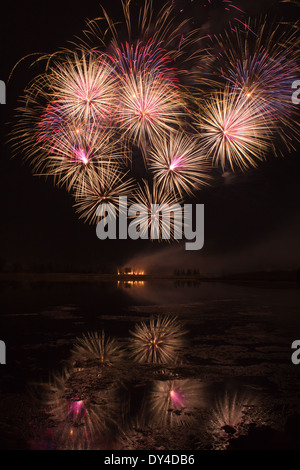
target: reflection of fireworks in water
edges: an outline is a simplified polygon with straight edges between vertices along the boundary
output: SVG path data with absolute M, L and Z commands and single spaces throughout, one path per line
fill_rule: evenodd
M 127 281 L 126 280 L 120 281 L 118 279 L 117 286 L 122 286 L 126 288 L 138 287 L 142 287 L 145 286 L 145 282 L 143 281 L 135 281 L 131 280 Z
M 151 188 L 150 184 L 144 179 L 142 184 L 138 185 L 135 195 L 134 203 L 138 204 L 139 215 L 135 223 L 139 228 L 141 238 L 149 239 L 149 230 L 151 241 L 158 240 L 163 240 L 170 241 L 175 235 L 179 240 L 182 236 L 182 210 L 179 204 L 180 201 L 175 194 L 165 189 L 154 180 Z M 141 211 L 142 206 L 144 210 Z
M 144 322 L 135 325 L 135 329 L 131 333 L 132 337 L 130 346 L 131 352 L 131 356 L 138 362 L 170 364 L 174 363 L 178 361 L 178 354 L 184 345 L 183 337 L 186 333 L 176 317 L 166 316 L 158 316 L 156 319 L 152 318 L 148 325 Z
M 246 393 L 239 392 L 230 393 L 226 390 L 225 394 L 217 400 L 213 412 L 211 419 L 211 425 L 214 430 L 218 431 L 227 427 L 231 428 L 236 429 L 245 421 L 247 412 L 251 406 L 255 404 L 256 400 L 250 395 Z
M 161 137 L 154 141 L 152 150 L 150 152 L 150 168 L 153 172 L 157 180 L 158 184 L 160 184 L 169 191 L 173 192 L 177 191 L 182 197 L 182 193 L 192 194 L 196 190 L 207 185 L 208 176 L 207 173 L 209 167 L 208 162 L 199 144 L 199 141 L 182 133 L 175 133 L 167 137 Z
M 83 381 L 87 380 L 83 371 L 83 377 L 76 377 L 76 372 L 66 370 L 60 375 L 54 375 L 53 379 L 45 387 L 43 401 L 56 423 L 56 449 L 79 450 L 88 450 L 100 446 L 110 438 L 112 432 L 118 428 L 116 419 L 117 415 L 117 405 L 111 389 L 101 389 L 91 398 L 91 392 L 87 393 L 82 385 Z M 78 388 L 82 387 L 82 391 L 76 390 L 76 383 Z
M 58 440 L 58 448 L 67 449 L 89 449 L 92 436 L 101 431 L 101 421 L 99 416 L 92 407 L 90 408 L 85 400 L 81 399 L 70 400 L 66 398 L 67 388 L 67 382 L 70 376 L 69 372 L 65 371 L 60 375 L 55 375 L 46 388 L 44 399 L 45 404 L 58 424 L 57 436 Z
M 215 163 L 220 163 L 224 170 L 227 162 L 233 170 L 237 166 L 242 169 L 246 169 L 257 164 L 257 160 L 263 160 L 264 154 L 270 147 L 270 134 L 269 125 L 265 117 L 261 115 L 260 110 L 255 102 L 247 100 L 241 93 L 237 94 L 228 90 L 228 88 L 223 91 L 216 93 L 202 105 L 197 123 L 202 132 L 200 136 L 203 146 L 212 157 Z
M 76 187 L 75 197 L 76 201 L 75 205 L 77 212 L 81 214 L 80 217 L 91 223 L 93 223 L 98 220 L 96 213 L 100 204 L 104 203 L 112 205 L 117 211 L 121 210 L 122 212 L 127 210 L 127 206 L 122 205 L 122 201 L 118 199 L 121 196 L 130 196 L 133 186 L 133 179 L 126 179 L 127 173 L 125 174 L 120 173 L 119 169 L 115 164 L 110 164 L 108 169 L 106 166 L 99 166 L 97 174 L 96 173 L 93 178 L 86 178 L 83 183 Z
M 191 425 L 194 421 L 194 413 L 199 401 L 199 395 L 200 391 L 199 384 L 194 381 L 188 379 L 186 380 L 162 381 L 155 381 L 153 385 L 153 389 L 150 396 L 149 410 L 150 414 L 150 424 L 156 424 L 164 426 Z
M 103 330 L 100 335 L 98 332 L 91 332 L 81 338 L 77 338 L 74 346 L 72 352 L 73 359 L 81 361 L 90 360 L 95 360 L 101 364 L 110 363 L 118 361 L 123 357 L 123 353 L 118 342 L 115 338 L 106 338 Z

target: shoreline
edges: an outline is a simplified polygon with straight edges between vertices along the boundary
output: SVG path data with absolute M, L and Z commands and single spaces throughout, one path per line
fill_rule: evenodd
M 122 284 L 138 282 L 144 281 L 145 282 L 166 281 L 181 282 L 185 283 L 218 282 L 229 284 L 238 284 L 247 286 L 270 287 L 279 288 L 277 287 L 299 288 L 299 280 L 295 271 L 285 272 L 271 272 L 245 273 L 220 276 L 188 275 L 183 274 L 179 275 L 148 274 L 143 275 L 115 274 L 77 273 L 0 273 L 0 282 L 41 282 L 58 283 L 63 282 L 67 283 L 90 282 L 118 282 Z

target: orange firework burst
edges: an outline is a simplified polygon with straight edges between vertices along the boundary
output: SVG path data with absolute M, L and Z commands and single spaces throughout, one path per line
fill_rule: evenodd
M 266 116 L 262 114 L 260 109 L 255 102 L 249 100 L 242 94 L 233 93 L 227 88 L 223 91 L 217 92 L 204 102 L 197 117 L 196 124 L 201 132 L 200 136 L 200 140 L 204 148 L 216 164 L 220 163 L 222 168 L 225 169 L 227 162 L 233 170 L 236 166 L 244 170 L 252 166 L 257 166 L 257 160 L 264 160 L 265 152 L 271 147 L 270 140 L 271 132 L 269 123 Z

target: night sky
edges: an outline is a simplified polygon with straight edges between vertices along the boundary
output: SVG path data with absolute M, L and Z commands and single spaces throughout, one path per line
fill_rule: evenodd
M 299 152 L 288 154 L 282 159 L 269 154 L 267 161 L 247 173 L 225 174 L 215 170 L 215 181 L 210 189 L 198 194 L 198 202 L 205 204 L 205 246 L 202 251 L 191 254 L 185 253 L 183 245 L 174 244 L 170 245 L 138 241 L 101 241 L 97 239 L 95 228 L 79 220 L 72 206 L 72 197 L 62 189 L 54 188 L 52 181 L 33 176 L 29 167 L 20 156 L 12 159 L 8 138 L 18 97 L 32 76 L 29 58 L 17 68 L 7 87 L 7 104 L 0 107 L 1 125 L 1 228 L 1 266 L 5 269 L 36 269 L 37 265 L 50 270 L 61 269 L 103 271 L 114 271 L 117 266 L 135 262 L 136 256 L 142 264 L 143 256 L 147 256 L 149 270 L 182 266 L 203 268 L 208 271 L 225 271 L 265 269 L 295 269 L 300 263 L 299 241 L 300 237 L 300 163 Z M 1 13 L 1 68 L 0 79 L 6 81 L 11 70 L 17 61 L 27 54 L 38 52 L 48 53 L 63 47 L 83 30 L 86 20 L 100 15 L 99 1 L 76 2 L 67 0 L 46 2 L 28 0 L 24 2 L 7 2 L 5 13 Z M 193 16 L 196 25 L 221 31 L 226 19 L 221 1 L 204 7 L 202 0 L 176 2 L 183 15 Z M 283 14 L 293 17 L 291 6 L 285 5 L 279 10 L 275 1 L 258 2 L 236 1 L 238 5 L 252 15 L 262 15 L 267 12 L 274 16 Z M 102 1 L 112 17 L 121 18 L 119 1 Z

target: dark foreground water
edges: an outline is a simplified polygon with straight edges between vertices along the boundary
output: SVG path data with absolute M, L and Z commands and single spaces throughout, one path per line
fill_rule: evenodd
M 5 449 L 209 449 L 300 449 L 300 366 L 291 364 L 292 342 L 300 338 L 300 290 L 295 286 L 288 288 L 275 284 L 268 287 L 225 284 L 211 282 L 195 283 L 154 282 L 131 285 L 104 283 L 1 283 L 0 339 L 6 342 L 7 365 L 0 365 L 0 448 Z M 141 321 L 148 323 L 150 318 L 159 315 L 176 315 L 188 332 L 176 362 L 169 360 L 162 364 L 136 362 L 129 354 L 132 343 L 129 332 Z M 113 347 L 103 362 L 86 357 L 75 358 L 70 354 L 77 336 L 104 330 L 107 336 L 118 338 L 124 355 L 117 359 Z

